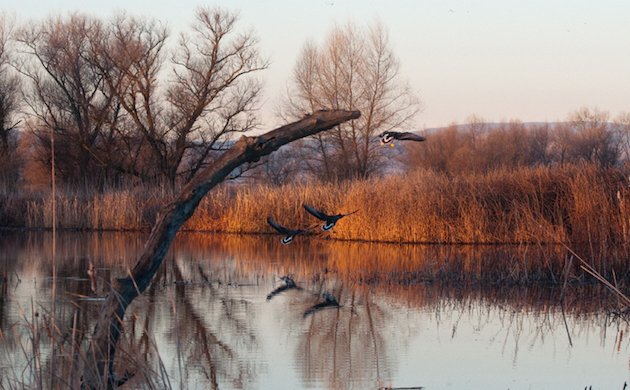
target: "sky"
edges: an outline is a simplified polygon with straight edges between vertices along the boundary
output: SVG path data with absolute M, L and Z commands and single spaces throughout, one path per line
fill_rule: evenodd
M 107 17 L 115 11 L 124 10 L 133 15 L 156 18 L 167 23 L 173 37 L 192 23 L 196 7 L 217 5 L 240 12 L 240 28 L 253 30 L 259 38 L 261 54 L 270 60 L 270 67 L 260 74 L 265 84 L 265 92 L 261 102 L 261 114 L 264 126 L 273 127 L 282 123 L 273 115 L 284 94 L 299 53 L 308 40 L 321 44 L 334 26 L 351 22 L 360 27 L 379 22 L 387 28 L 394 51 L 401 64 L 400 75 L 423 102 L 423 108 L 411 125 L 421 129 L 465 122 L 472 115 L 494 122 L 516 119 L 526 122 L 556 121 L 565 119 L 569 113 L 581 107 L 594 108 L 608 112 L 613 116 L 630 110 L 630 0 L 575 1 L 561 0 L 444 1 L 432 0 L 312 0 L 300 1 L 278 0 L 226 0 L 219 2 L 148 0 L 0 0 L 0 9 L 15 15 L 19 22 L 76 11 Z

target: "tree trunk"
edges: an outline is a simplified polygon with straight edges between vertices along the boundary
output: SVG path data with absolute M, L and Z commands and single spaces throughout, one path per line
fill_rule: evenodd
M 261 156 L 267 155 L 284 145 L 307 136 L 322 132 L 348 120 L 357 119 L 360 115 L 360 111 L 322 110 L 306 116 L 300 120 L 255 137 L 243 136 L 213 164 L 202 171 L 184 186 L 176 200 L 164 207 L 160 212 L 140 257 L 128 277 L 118 279 L 112 284 L 110 292 L 101 309 L 87 353 L 88 362 L 83 370 L 83 388 L 116 387 L 123 381 L 116 378 L 112 369 L 118 340 L 123 329 L 123 322 L 126 309 L 131 302 L 149 286 L 178 230 L 194 212 L 199 203 L 209 190 L 224 180 L 229 173 L 244 163 L 259 160 Z

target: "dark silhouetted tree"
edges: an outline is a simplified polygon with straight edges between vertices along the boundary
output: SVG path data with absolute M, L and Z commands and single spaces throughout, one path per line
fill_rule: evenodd
M 240 33 L 236 27 L 238 19 L 236 14 L 221 9 L 198 8 L 191 35 L 182 34 L 169 57 L 169 72 L 160 73 L 165 64 L 164 45 L 167 35 L 165 30 L 152 23 L 122 15 L 116 18 L 108 41 L 100 51 L 103 70 L 107 70 L 108 77 L 105 81 L 111 94 L 116 96 L 124 114 L 118 128 L 132 157 L 142 156 L 142 163 L 138 159 L 127 161 L 128 170 L 147 178 L 162 180 L 175 187 L 178 180 L 186 182 L 224 150 L 224 142 L 234 136 L 252 129 L 257 124 L 254 112 L 262 84 L 252 75 L 268 66 L 259 54 L 256 39 L 252 33 Z
M 19 172 L 21 165 L 21 158 L 17 152 L 18 142 L 18 136 L 17 127 L 20 122 L 17 116 L 21 101 L 20 80 L 14 72 L 10 64 L 14 53 L 11 43 L 13 22 L 6 15 L 0 14 L 0 182 L 8 187 L 16 184 L 20 177 Z

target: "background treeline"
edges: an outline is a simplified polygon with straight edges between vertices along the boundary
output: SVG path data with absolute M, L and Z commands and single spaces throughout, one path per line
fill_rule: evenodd
M 410 165 L 419 165 L 442 172 L 453 174 L 475 172 L 486 172 L 499 168 L 522 167 L 532 167 L 544 165 L 562 165 L 574 163 L 591 163 L 603 168 L 627 164 L 630 153 L 630 115 L 622 114 L 613 119 L 608 113 L 596 109 L 582 108 L 569 114 L 566 121 L 554 123 L 523 123 L 516 121 L 498 124 L 485 123 L 481 118 L 471 117 L 466 125 L 452 125 L 430 134 L 430 141 L 415 153 L 411 154 L 407 160 Z
M 427 129 L 422 132 L 429 140 L 421 144 L 400 143 L 390 150 L 380 145 L 377 151 L 381 160 L 371 176 L 381 176 L 396 173 L 405 173 L 420 169 L 430 170 L 450 176 L 463 174 L 488 173 L 493 171 L 526 167 L 560 167 L 573 164 L 589 164 L 604 169 L 616 167 L 627 170 L 630 156 L 630 115 L 624 113 L 612 119 L 607 112 L 589 108 L 581 108 L 569 114 L 565 121 L 549 123 L 526 123 L 516 120 L 503 123 L 489 123 L 478 117 L 472 115 L 464 125 L 455 123 L 443 128 Z M 278 184 L 295 182 L 306 178 L 327 179 L 316 174 L 303 175 L 312 171 L 309 166 L 309 145 L 315 144 L 311 139 L 272 156 L 264 171 L 267 181 Z M 334 164 L 344 166 L 341 157 Z
M 164 23 L 120 13 L 105 18 L 76 13 L 19 23 L 0 15 L 0 184 L 3 189 L 37 190 L 50 188 L 51 168 L 54 164 L 57 185 L 89 194 L 145 186 L 175 190 L 216 158 L 236 138 L 258 128 L 257 107 L 263 88 L 259 77 L 270 64 L 259 52 L 256 34 L 239 26 L 237 14 L 220 8 L 198 8 L 189 29 L 172 37 Z M 383 25 L 360 27 L 349 24 L 334 27 L 322 43 L 306 42 L 289 77 L 286 95 L 277 110 L 282 124 L 319 109 L 360 109 L 363 115 L 328 132 L 283 149 L 258 166 L 241 169 L 232 176 L 249 176 L 276 184 L 307 180 L 334 182 L 375 177 L 418 168 L 451 174 L 473 172 L 480 173 L 502 168 L 589 162 L 605 167 L 619 166 L 629 158 L 630 113 L 611 118 L 607 112 L 585 108 L 572 112 L 564 122 L 548 124 L 524 124 L 517 121 L 492 125 L 474 116 L 464 124 L 425 131 L 430 141 L 405 150 L 402 144 L 390 151 L 379 144 L 378 134 L 387 130 L 409 129 L 422 105 L 400 73 L 399 63 Z
M 77 190 L 92 192 L 139 185 L 154 185 L 176 189 L 213 161 L 234 139 L 258 127 L 257 109 L 262 90 L 260 75 L 270 64 L 259 52 L 257 39 L 252 31 L 238 26 L 238 14 L 219 8 L 199 8 L 189 29 L 172 37 L 164 23 L 120 13 L 109 17 L 98 17 L 76 13 L 18 24 L 5 17 L 0 22 L 0 111 L 1 168 L 4 187 L 25 184 L 35 187 L 49 185 L 50 169 L 53 164 L 58 184 Z M 294 73 L 289 78 L 287 95 L 277 111 L 282 122 L 294 120 L 319 109 L 358 109 L 364 113 L 360 119 L 341 125 L 303 145 L 308 154 L 302 161 L 310 174 L 327 181 L 370 177 L 379 172 L 384 161 L 376 136 L 383 131 L 407 125 L 421 105 L 399 73 L 399 63 L 391 48 L 385 28 L 379 25 L 363 28 L 349 24 L 334 28 L 321 46 L 308 41 L 297 59 Z M 242 175 L 252 167 L 246 167 L 234 175 Z

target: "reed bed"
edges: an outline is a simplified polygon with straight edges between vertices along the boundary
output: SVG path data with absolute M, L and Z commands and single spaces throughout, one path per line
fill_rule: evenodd
M 93 323 L 91 319 L 97 317 L 96 306 L 90 308 L 84 303 L 73 299 L 68 306 L 68 299 L 59 300 L 58 310 L 54 313 L 49 310 L 50 302 L 31 302 L 29 308 L 20 308 L 21 315 L 9 324 L 3 323 L 0 332 L 0 356 L 3 362 L 0 366 L 0 389 L 76 389 L 81 388 L 83 368 L 93 366 L 92 358 L 84 353 Z M 125 385 L 129 388 L 144 389 L 171 388 L 167 375 L 162 369 L 162 363 L 155 341 L 147 335 L 144 340 L 140 340 L 124 336 L 119 346 L 118 359 L 115 365 L 117 372 L 133 375 Z M 100 389 L 108 389 L 107 384 L 104 380 L 96 385 Z M 133 328 L 138 327 L 132 319 L 126 326 Z M 83 294 L 90 294 L 87 290 L 81 288 Z M 147 356 L 153 357 L 149 363 Z
M 156 195 L 149 189 L 135 189 L 111 190 L 105 192 L 89 194 L 68 190 L 62 190 L 58 192 L 56 202 L 57 227 L 61 229 L 80 230 L 114 230 L 118 231 L 143 230 L 150 228 L 160 208 L 170 197 L 159 190 Z M 25 195 L 14 192 L 6 194 L 0 194 L 0 227 L 39 228 L 48 229 L 52 228 L 52 193 L 30 193 Z
M 317 226 L 319 222 L 303 210 L 303 204 L 310 204 L 329 213 L 360 211 L 341 220 L 332 232 L 326 234 L 326 238 L 395 243 L 465 244 L 535 244 L 564 243 L 598 262 L 610 262 L 612 257 L 622 262 L 630 259 L 630 190 L 627 173 L 619 169 L 602 169 L 594 165 L 581 164 L 564 166 L 497 170 L 490 173 L 450 176 L 429 171 L 420 171 L 404 176 L 394 176 L 336 184 L 324 183 L 299 183 L 279 187 L 250 183 L 225 183 L 207 195 L 183 230 L 235 233 L 273 233 L 265 218 L 272 215 L 282 225 L 292 227 L 310 227 L 313 233 L 322 234 Z M 168 192 L 147 188 L 136 188 L 85 195 L 63 190 L 57 200 L 58 228 L 89 230 L 146 230 L 151 226 L 160 207 L 172 197 Z M 33 228 L 50 228 L 51 200 L 49 194 L 32 194 L 25 196 L 14 192 L 0 194 L 0 225 Z
M 231 193 L 224 190 L 213 193 L 209 199 L 205 200 L 185 227 L 190 230 L 205 230 L 238 233 L 271 232 L 265 221 L 267 215 L 273 216 L 282 224 L 294 227 L 314 226 L 318 222 L 303 210 L 302 205 L 306 203 L 331 213 L 359 210 L 356 214 L 341 220 L 330 236 L 337 239 L 403 243 L 494 244 L 569 243 L 592 248 L 589 254 L 606 253 L 614 247 L 627 254 L 630 247 L 630 216 L 628 208 L 630 193 L 627 180 L 620 171 L 612 170 L 603 171 L 590 164 L 553 168 L 547 167 L 497 171 L 487 174 L 455 177 L 423 171 L 406 176 L 397 176 L 338 184 L 295 184 L 282 187 L 259 185 L 241 186 Z

